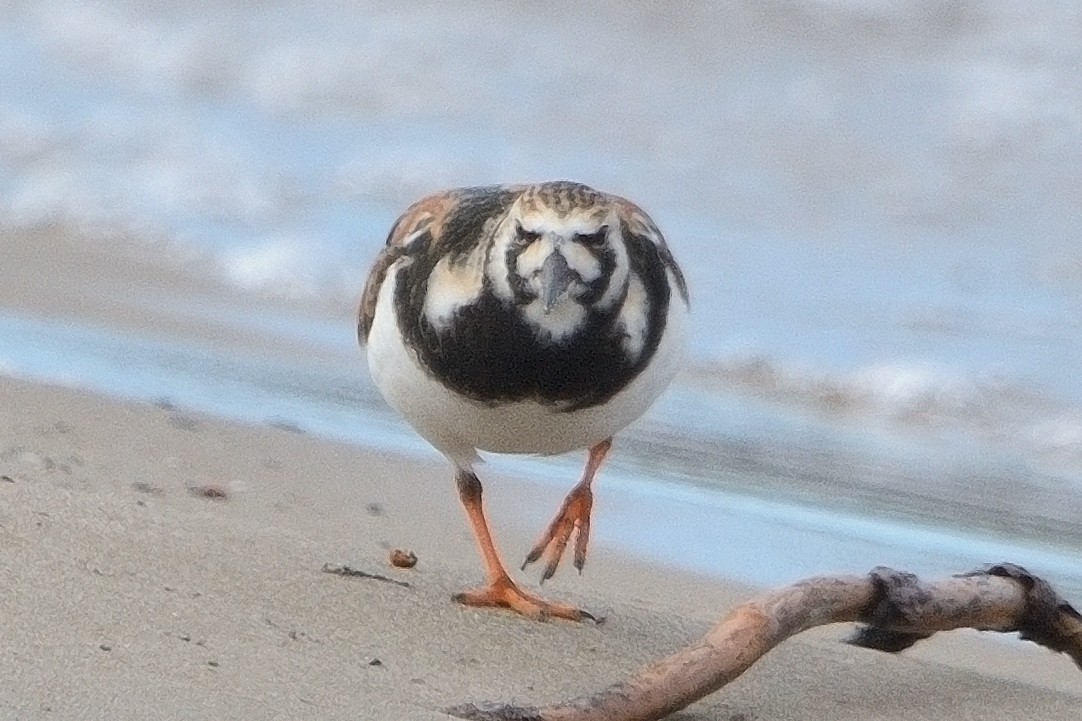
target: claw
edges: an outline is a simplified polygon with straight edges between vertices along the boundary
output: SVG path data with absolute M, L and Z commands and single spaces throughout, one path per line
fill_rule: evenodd
M 499 607 L 506 608 L 531 618 L 546 620 L 550 618 L 560 618 L 573 621 L 589 620 L 599 624 L 598 618 L 585 611 L 565 603 L 551 601 L 525 591 L 520 588 L 508 577 L 496 581 L 485 587 L 457 594 L 453 597 L 455 601 L 464 605 L 478 607 Z
M 554 576 L 573 533 L 577 533 L 574 555 L 574 564 L 580 571 L 584 563 L 589 540 L 590 524 L 590 515 L 592 508 L 592 492 L 589 487 L 580 484 L 567 496 L 560 510 L 545 532 L 528 554 L 520 570 L 524 570 L 526 566 L 547 555 L 548 561 L 541 577 L 541 583 Z

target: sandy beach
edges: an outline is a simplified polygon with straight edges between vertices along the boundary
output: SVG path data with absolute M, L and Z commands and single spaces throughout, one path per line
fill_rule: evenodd
M 479 564 L 448 475 L 440 461 L 418 462 L 327 442 L 294 431 L 229 423 L 171 407 L 122 403 L 74 390 L 4 379 L 0 384 L 0 529 L 3 562 L 0 566 L 0 652 L 7 676 L 0 698 L 4 718 L 445 719 L 439 709 L 468 700 L 551 701 L 615 681 L 642 664 L 691 641 L 750 589 L 652 566 L 596 547 L 582 578 L 564 568 L 544 590 L 605 614 L 602 626 L 539 622 L 455 606 L 449 596 L 479 580 Z M 780 647 L 731 687 L 691 707 L 681 719 L 1067 719 L 1082 705 L 1082 677 L 1064 657 L 971 634 L 935 639 L 899 658 L 843 646 L 844 628 L 816 631 Z M 525 551 L 537 529 L 508 526 L 514 503 L 556 509 L 559 493 L 499 474 L 488 483 L 488 500 L 499 541 L 512 559 Z M 413 550 L 421 560 L 413 570 L 392 569 L 386 558 L 392 546 Z M 325 564 L 343 564 L 391 579 L 348 578 L 321 572 Z M 224 500 L 191 493 L 192 486 L 213 486 L 228 494 Z M 597 513 L 605 515 L 603 485 Z
M 1082 260 L 1077 239 L 1082 160 L 1079 12 L 1074 3 L 887 3 L 864 0 L 653 4 L 281 2 L 134 3 L 129 0 L 25 0 L 0 6 L 0 662 L 0 721 L 91 719 L 331 719 L 428 720 L 463 702 L 549 703 L 598 689 L 697 639 L 741 601 L 810 575 L 863 573 L 881 564 L 931 577 L 1004 561 L 1024 565 L 1082 608 Z M 648 413 L 622 432 L 597 482 L 590 556 L 582 576 L 566 563 L 542 591 L 605 617 L 602 625 L 538 621 L 457 606 L 451 596 L 482 582 L 482 567 L 446 462 L 394 414 L 371 383 L 356 341 L 356 300 L 366 272 L 399 212 L 422 195 L 444 187 L 561 179 L 577 180 L 634 199 L 661 227 L 691 286 L 693 336 L 686 369 Z M 1082 718 L 1082 672 L 1067 659 L 1004 635 L 944 633 L 894 657 L 845 645 L 852 628 L 834 625 L 786 641 L 730 686 L 673 716 L 678 721 L 1064 721 Z M 581 472 L 582 455 L 548 459 L 495 457 L 479 468 L 493 532 L 510 568 L 516 568 Z M 393 548 L 416 553 L 414 569 L 392 567 Z M 535 591 L 540 568 L 514 575 Z

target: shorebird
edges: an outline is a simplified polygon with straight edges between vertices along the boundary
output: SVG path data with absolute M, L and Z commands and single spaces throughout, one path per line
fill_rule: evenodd
M 688 294 L 684 277 L 657 226 L 641 208 L 626 199 L 571 181 L 455 188 L 417 200 L 397 219 L 367 278 L 360 303 L 358 333 L 376 386 L 392 407 L 453 465 L 458 491 L 486 568 L 488 585 L 454 597 L 467 606 L 502 606 L 532 617 L 589 618 L 590 614 L 569 604 L 549 600 L 520 588 L 509 574 L 494 543 L 482 502 L 482 485 L 474 470 L 479 452 L 552 455 L 588 448 L 585 471 L 521 567 L 548 556 L 541 582 L 553 576 L 575 531 L 574 565 L 581 572 L 586 559 L 593 502 L 592 481 L 612 447 L 612 437 L 642 415 L 665 390 L 684 361 Z

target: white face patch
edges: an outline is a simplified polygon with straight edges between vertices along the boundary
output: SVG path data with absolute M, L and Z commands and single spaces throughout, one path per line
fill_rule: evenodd
M 571 336 L 579 330 L 586 317 L 586 308 L 568 299 L 564 299 L 558 303 L 546 314 L 543 309 L 541 300 L 535 300 L 522 308 L 523 317 L 532 326 L 537 329 L 540 336 L 559 341 Z
M 579 274 L 582 280 L 573 281 L 565 294 L 558 298 L 554 306 L 545 314 L 541 300 L 534 300 L 522 309 L 524 318 L 532 325 L 547 335 L 558 340 L 572 335 L 588 313 L 578 298 L 586 288 L 585 284 L 599 277 L 601 272 L 601 265 L 591 253 L 577 244 L 553 238 L 547 234 L 525 249 L 518 257 L 515 270 L 526 282 L 527 286 L 539 299 L 543 293 L 540 271 L 544 262 L 554 253 L 562 254 L 569 268 Z
M 535 277 L 540 271 L 545 260 L 554 252 L 561 253 L 569 268 L 581 278 L 580 284 L 589 284 L 601 277 L 602 267 L 597 257 L 580 243 L 573 241 L 576 235 L 592 235 L 605 226 L 610 238 L 615 221 L 611 218 L 599 223 L 598 218 L 580 214 L 576 214 L 566 217 L 550 214 L 535 214 L 528 218 L 515 220 L 513 227 L 520 225 L 526 230 L 540 234 L 540 238 L 525 248 L 517 257 L 515 272 L 533 287 Z M 574 288 L 570 295 L 575 296 Z
M 516 205 L 495 231 L 486 271 L 496 296 L 508 302 L 522 301 L 516 298 L 509 278 L 514 275 L 537 296 L 541 295 L 541 271 L 546 259 L 554 252 L 562 255 L 568 267 L 578 278 L 548 312 L 544 313 L 541 300 L 533 300 L 519 307 L 523 317 L 541 336 L 559 340 L 569 337 L 579 330 L 588 312 L 579 300 L 587 291 L 587 285 L 599 280 L 604 270 L 599 258 L 581 243 L 574 240 L 577 235 L 593 235 L 602 227 L 608 228 L 607 248 L 615 254 L 616 262 L 612 277 L 604 294 L 596 303 L 598 307 L 611 308 L 621 296 L 629 270 L 627 254 L 620 237 L 619 219 L 614 212 L 603 215 L 585 211 L 562 215 L 546 208 L 524 210 Z M 540 236 L 516 254 L 511 248 L 520 242 L 519 227 L 528 233 Z M 509 250 L 513 259 L 513 267 L 508 267 Z
M 560 247 L 570 269 L 576 272 L 585 283 L 590 283 L 598 279 L 601 274 L 601 264 L 593 254 L 579 243 L 565 242 Z
M 484 248 L 479 245 L 471 254 L 455 263 L 451 262 L 449 257 L 444 257 L 437 263 L 429 277 L 425 299 L 424 312 L 430 323 L 435 327 L 439 328 L 447 325 L 458 310 L 479 300 L 483 286 L 483 268 Z
M 555 249 L 552 236 L 545 235 L 524 249 L 517 257 L 515 272 L 523 278 L 529 280 L 539 273 L 544 261 Z
M 648 316 L 650 300 L 641 281 L 637 275 L 632 274 L 629 281 L 627 296 L 621 308 L 618 318 L 618 324 L 620 328 L 626 335 L 622 340 L 622 346 L 633 361 L 637 360 L 645 347 L 648 329 Z

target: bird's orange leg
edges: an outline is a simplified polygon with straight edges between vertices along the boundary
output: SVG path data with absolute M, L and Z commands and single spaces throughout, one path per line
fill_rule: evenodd
M 457 594 L 454 599 L 463 605 L 485 607 L 503 607 L 533 618 L 554 617 L 577 621 L 584 619 L 596 620 L 590 614 L 568 604 L 549 601 L 519 588 L 508 574 L 495 547 L 483 509 L 481 484 L 474 472 L 458 469 L 456 477 L 459 493 L 484 562 L 489 583 L 485 587 Z
M 549 559 L 542 576 L 542 582 L 553 576 L 573 532 L 577 529 L 573 563 L 581 574 L 585 562 L 589 539 L 593 498 L 591 485 L 597 472 L 611 450 L 612 442 L 611 437 L 591 447 L 582 479 L 567 495 L 559 511 L 545 532 L 526 557 L 521 569 L 541 558 L 549 548 Z

